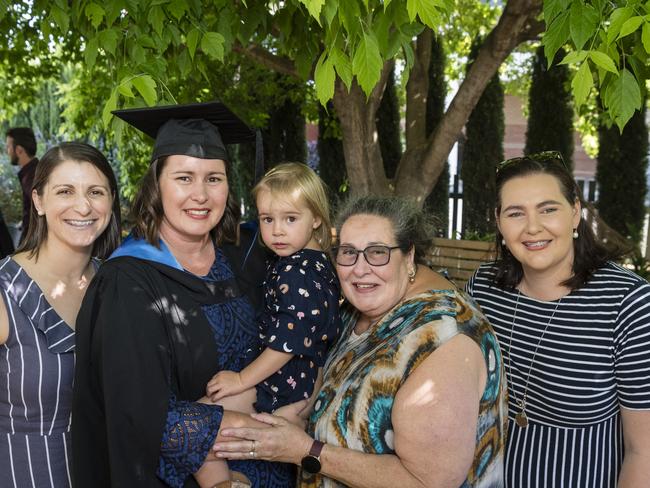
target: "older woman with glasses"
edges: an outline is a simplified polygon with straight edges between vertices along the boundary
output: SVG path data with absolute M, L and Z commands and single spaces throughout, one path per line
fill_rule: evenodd
M 497 261 L 482 266 L 468 284 L 468 291 L 475 298 L 494 327 L 503 351 L 509 390 L 508 446 L 505 461 L 505 487 L 646 487 L 650 478 L 650 285 L 643 279 L 610 261 L 612 256 L 595 239 L 591 226 L 582 217 L 580 191 L 558 152 L 547 152 L 505 161 L 498 167 L 496 179 L 497 201 Z
M 502 458 L 504 447 L 505 391 L 500 352 L 490 325 L 469 297 L 422 264 L 432 240 L 420 211 L 401 199 L 365 197 L 349 203 L 339 214 L 337 229 L 341 241 L 334 251 L 337 271 L 347 302 L 342 315 L 344 326 L 342 337 L 331 351 L 324 369 L 324 382 L 310 419 L 308 434 L 279 417 L 259 413 L 253 417 L 270 425 L 262 429 L 224 429 L 222 434 L 236 440 L 216 443 L 217 457 L 247 460 L 252 454 L 263 459 L 301 464 L 300 487 L 364 486 L 370 487 L 421 486 L 451 486 L 494 487 L 502 484 Z

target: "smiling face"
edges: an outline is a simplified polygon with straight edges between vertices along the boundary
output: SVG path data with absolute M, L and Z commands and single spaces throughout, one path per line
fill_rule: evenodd
M 47 245 L 63 245 L 76 250 L 91 250 L 95 241 L 107 227 L 111 219 L 113 199 L 108 180 L 97 167 L 88 162 L 64 161 L 53 168 L 40 196 L 34 189 L 32 196 L 35 207 L 41 218 L 45 218 L 47 223 Z
M 357 310 L 372 322 L 380 318 L 389 310 L 403 299 L 406 294 L 409 283 L 408 272 L 414 268 L 413 250 L 405 254 L 400 250 L 395 249 L 391 251 L 389 262 L 383 266 L 373 266 L 368 264 L 363 254 L 359 254 L 356 263 L 351 266 L 336 265 L 337 273 L 345 296 Z M 397 246 L 392 223 L 386 218 L 374 215 L 358 214 L 347 219 L 341 228 L 339 246 L 350 246 L 358 250 L 362 250 L 371 245 L 382 245 L 390 247 Z
M 256 202 L 259 216 L 261 236 L 266 245 L 279 256 L 289 256 L 304 248 L 320 250 L 320 247 L 314 237 L 314 232 L 321 224 L 321 219 L 314 216 L 299 194 L 293 195 L 277 195 L 266 189 L 261 189 L 257 194 Z
M 500 197 L 501 209 L 497 216 L 497 223 L 508 249 L 521 264 L 526 278 L 532 278 L 535 274 L 556 276 L 560 282 L 567 279 L 573 274 L 572 268 L 574 255 L 573 239 L 572 235 L 580 220 L 580 202 L 569 203 L 561 191 L 559 181 L 553 176 L 542 172 L 510 179 L 502 187 Z
M 229 189 L 224 160 L 215 159 L 201 159 L 183 155 L 168 156 L 159 178 L 159 186 L 164 215 L 160 227 L 160 235 L 168 241 L 177 241 L 196 242 L 209 238 L 209 233 L 220 221 L 225 211 Z

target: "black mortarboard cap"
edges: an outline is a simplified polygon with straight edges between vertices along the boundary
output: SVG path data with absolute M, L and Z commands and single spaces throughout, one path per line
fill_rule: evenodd
M 152 160 L 169 155 L 186 155 L 206 159 L 217 159 L 230 160 L 224 145 L 256 141 L 258 145 L 256 152 L 256 174 L 263 171 L 263 164 L 261 146 L 261 135 L 250 128 L 221 102 L 215 101 L 203 103 L 117 110 L 112 113 L 132 126 L 155 139 Z

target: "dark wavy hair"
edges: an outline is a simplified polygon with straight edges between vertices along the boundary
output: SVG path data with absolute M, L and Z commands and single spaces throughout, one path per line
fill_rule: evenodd
M 119 244 L 121 237 L 121 219 L 119 198 L 116 178 L 110 164 L 102 153 L 92 146 L 84 143 L 76 142 L 65 142 L 48 150 L 37 164 L 31 191 L 36 191 L 39 196 L 43 196 L 43 191 L 52 173 L 57 166 L 65 161 L 86 162 L 94 166 L 107 178 L 113 199 L 111 218 L 107 227 L 94 243 L 92 251 L 92 255 L 101 259 L 108 257 Z M 27 234 L 15 252 L 30 252 L 29 256 L 38 258 L 40 247 L 47 238 L 48 230 L 45 216 L 39 216 L 33 201 L 30 207 L 30 224 Z
M 335 222 L 338 237 L 342 227 L 347 220 L 356 215 L 366 214 L 385 218 L 391 222 L 396 243 L 404 254 L 414 248 L 414 263 L 427 265 L 427 255 L 433 246 L 434 226 L 424 213 L 413 201 L 398 197 L 362 196 L 348 200 L 339 210 Z
M 507 164 L 497 171 L 496 180 L 496 209 L 497 219 L 501 211 L 501 194 L 504 184 L 514 178 L 538 174 L 546 174 L 555 178 L 566 201 L 573 205 L 577 202 L 581 202 L 582 208 L 586 208 L 579 188 L 572 176 L 560 159 L 536 159 L 534 154 L 526 157 L 519 158 L 511 164 Z M 597 241 L 592 228 L 582 215 L 577 228 L 578 237 L 573 240 L 574 252 L 573 275 L 560 284 L 573 290 L 582 286 L 589 280 L 595 271 L 609 260 L 618 257 L 621 251 L 614 249 L 608 249 Z M 523 278 L 523 269 L 520 263 L 512 254 L 502 242 L 503 237 L 497 227 L 496 233 L 497 267 L 495 281 L 498 286 L 511 289 L 517 286 Z
M 164 214 L 159 183 L 160 176 L 169 156 L 153 160 L 141 181 L 139 189 L 134 199 L 130 214 L 134 225 L 132 232 L 135 237 L 147 240 L 151 245 L 159 247 L 160 227 Z M 218 224 L 211 230 L 211 234 L 217 245 L 226 242 L 237 243 L 241 212 L 239 204 L 231 190 L 232 185 L 230 185 L 224 214 Z M 226 176 L 230 182 L 230 164 L 225 160 Z

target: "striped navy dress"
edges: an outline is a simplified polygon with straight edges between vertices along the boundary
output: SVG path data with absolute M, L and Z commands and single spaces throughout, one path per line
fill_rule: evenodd
M 0 261 L 0 289 L 9 320 L 9 336 L 5 344 L 0 346 L 0 484 L 1 488 L 54 487 L 70 487 L 70 415 L 74 360 L 74 332 L 57 314 L 48 303 L 38 286 L 12 258 L 8 257 Z
M 467 285 L 468 291 L 477 301 L 493 326 L 501 345 L 509 385 L 509 407 L 508 440 L 505 461 L 505 483 L 507 487 L 574 488 L 615 487 L 623 458 L 623 446 L 620 409 L 650 410 L 650 285 L 644 280 L 613 263 L 608 263 L 597 271 L 588 283 L 558 301 L 546 302 L 527 297 L 516 290 L 508 291 L 496 287 L 493 282 L 494 268 L 492 264 L 481 266 Z M 527 427 L 519 427 L 514 421 L 520 410 L 516 400 L 522 400 L 527 381 Z

